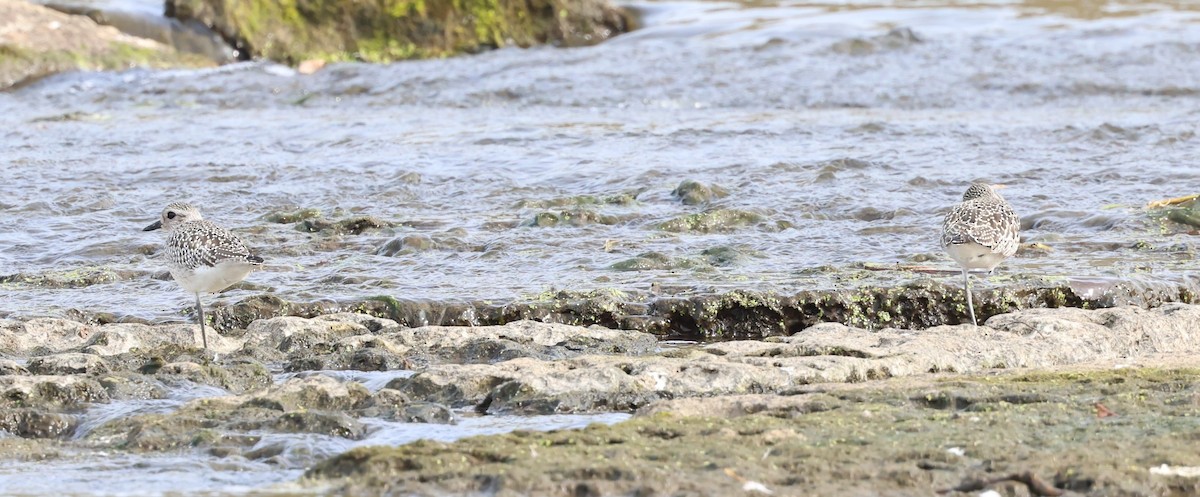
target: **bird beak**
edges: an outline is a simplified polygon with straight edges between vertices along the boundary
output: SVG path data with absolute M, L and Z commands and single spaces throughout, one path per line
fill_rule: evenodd
M 992 184 L 991 186 L 995 189 L 1003 189 L 1008 187 L 1008 185 L 1004 184 Z
M 152 231 L 160 229 L 162 226 L 162 222 L 163 221 L 159 220 L 148 226 L 143 229 L 143 231 Z

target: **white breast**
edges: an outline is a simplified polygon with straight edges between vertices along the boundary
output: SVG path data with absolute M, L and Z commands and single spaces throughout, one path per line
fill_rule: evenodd
M 244 279 L 256 266 L 246 262 L 224 261 L 213 267 L 207 266 L 198 266 L 194 270 L 172 267 L 170 271 L 175 280 L 186 290 L 193 293 L 216 293 Z
M 966 243 L 964 244 L 954 244 L 946 246 L 946 251 L 959 265 L 968 269 L 984 269 L 991 271 L 1005 259 L 1004 255 L 996 253 L 990 248 L 974 243 Z

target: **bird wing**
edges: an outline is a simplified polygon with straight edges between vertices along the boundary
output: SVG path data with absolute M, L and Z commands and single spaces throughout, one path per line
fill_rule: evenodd
M 186 255 L 185 260 L 189 259 L 200 265 L 212 267 L 224 262 L 232 262 L 261 263 L 263 259 L 251 253 L 245 243 L 233 233 L 210 222 L 202 220 L 187 223 L 177 228 L 172 236 L 180 238 L 180 243 L 172 244 L 181 247 L 190 247 L 194 252 Z
M 957 205 L 947 215 L 943 223 L 942 245 L 946 246 L 969 243 L 976 243 L 1008 257 L 1015 253 L 1019 242 L 1019 229 L 1020 221 L 1014 210 L 1005 202 L 988 202 L 968 201 Z

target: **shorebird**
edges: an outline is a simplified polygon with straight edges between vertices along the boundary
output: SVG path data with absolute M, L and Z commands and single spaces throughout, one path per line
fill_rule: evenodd
M 950 256 L 961 267 L 964 280 L 964 289 L 973 324 L 977 325 L 970 285 L 969 269 L 985 269 L 990 273 L 1006 258 L 1013 255 L 1018 249 L 1020 220 L 1008 202 L 995 191 L 1003 186 L 978 183 L 973 183 L 964 194 L 962 202 L 954 206 L 944 219 L 942 229 L 941 244 Z
M 263 259 L 250 251 L 241 239 L 231 232 L 209 221 L 203 219 L 198 209 L 187 203 L 171 203 L 163 209 L 159 220 L 146 227 L 142 231 L 150 231 L 162 229 L 166 230 L 166 261 L 170 274 L 179 285 L 196 296 L 196 305 L 202 336 L 203 346 L 207 349 L 204 314 L 200 294 L 219 292 L 242 280 L 252 271 L 262 265 Z

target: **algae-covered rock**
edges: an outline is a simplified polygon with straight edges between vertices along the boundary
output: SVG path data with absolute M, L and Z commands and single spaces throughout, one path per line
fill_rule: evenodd
M 688 179 L 682 182 L 671 192 L 673 196 L 677 198 L 685 205 L 697 205 L 710 203 L 711 201 L 722 198 L 728 195 L 728 191 L 719 185 L 714 184 L 710 185 L 706 185 L 697 181 Z
M 168 0 L 166 10 L 168 16 L 184 20 L 193 19 L 212 27 L 245 55 L 295 63 L 308 59 L 383 61 L 446 56 L 508 46 L 527 47 L 540 44 L 573 46 L 593 44 L 629 30 L 630 19 L 626 13 L 603 0 L 386 0 L 378 2 L 346 2 L 335 0 L 296 2 L 277 0 Z
M 251 362 L 241 362 L 227 365 L 209 364 L 199 364 L 192 362 L 173 362 L 162 365 L 155 373 L 155 377 L 161 380 L 186 380 L 198 384 L 214 386 L 235 393 L 239 393 L 258 389 L 269 385 L 271 381 L 270 374 L 262 364 Z
M 1197 431 L 1195 400 L 1200 393 L 1200 369 L 1107 369 L 1099 370 L 936 378 L 817 388 L 764 402 L 743 398 L 742 405 L 765 410 L 723 417 L 721 408 L 694 416 L 657 410 L 614 425 L 594 424 L 582 429 L 547 432 L 526 431 L 468 438 L 451 443 L 424 441 L 396 447 L 357 447 L 311 468 L 302 482 L 352 495 L 380 493 L 402 487 L 406 495 L 811 495 L 982 495 L 992 488 L 1000 495 L 1118 495 L 1143 497 L 1193 494 L 1197 484 L 1166 476 L 1165 469 L 1200 467 L 1200 457 L 1194 449 Z M 964 398 L 964 406 L 937 401 Z M 1036 492 L 1021 480 L 1040 483 Z M 696 402 L 724 402 L 721 397 Z
M 520 357 L 531 357 L 543 359 L 563 358 L 583 354 L 598 353 L 639 355 L 653 352 L 657 346 L 657 339 L 653 335 L 631 330 L 616 330 L 600 327 L 582 327 L 523 320 L 499 326 L 462 327 L 431 326 L 398 330 L 386 337 L 406 346 L 423 350 L 431 357 L 443 362 L 464 363 L 492 363 Z
M 24 438 L 64 438 L 70 435 L 78 425 L 78 420 L 77 416 L 67 414 L 47 412 L 37 409 L 20 408 L 16 409 L 0 409 L 0 430 Z
M 366 434 L 366 427 L 356 419 L 339 412 L 321 412 L 304 410 L 289 412 L 280 416 L 275 420 L 273 428 L 278 431 L 286 433 L 310 433 L 321 434 L 354 440 L 361 440 Z
M 109 366 L 103 359 L 96 355 L 80 353 L 64 353 L 34 358 L 29 362 L 28 368 L 31 373 L 39 375 L 64 375 L 89 373 L 93 374 L 109 372 Z
M 293 378 L 279 385 L 272 386 L 267 392 L 256 394 L 246 400 L 243 406 L 247 405 L 282 411 L 311 410 L 350 410 L 371 397 L 370 392 L 360 384 L 340 382 L 325 376 L 315 375 L 303 378 Z
M 0 89 L 55 73 L 76 70 L 103 70 L 126 69 L 139 66 L 156 67 L 200 67 L 214 65 L 212 61 L 200 56 L 180 53 L 160 43 L 123 34 L 113 27 L 99 25 L 87 17 L 67 15 L 33 3 L 19 0 L 0 0 Z
M 322 218 L 307 218 L 300 221 L 295 226 L 298 231 L 310 233 L 322 232 L 338 234 L 345 233 L 358 235 L 368 230 L 390 227 L 395 224 L 373 216 L 357 216 L 339 220 L 329 220 Z
M 611 225 L 621 222 L 624 218 L 617 216 L 604 214 L 588 209 L 577 209 L 555 212 L 543 212 L 536 214 L 530 219 L 524 222 L 523 226 L 539 227 L 568 226 L 583 226 L 592 224 Z
M 457 407 L 478 406 L 494 411 L 542 414 L 607 410 L 633 410 L 664 399 L 762 393 L 784 394 L 813 383 L 856 382 L 937 372 L 975 372 L 996 368 L 1043 368 L 1102 360 L 1118 360 L 1154 354 L 1200 354 L 1200 337 L 1190 331 L 1200 324 L 1200 306 L 1171 304 L 1155 310 L 1126 307 L 1091 311 L 1075 309 L 1034 309 L 992 317 L 985 326 L 940 326 L 919 331 L 888 329 L 873 331 L 825 322 L 788 337 L 777 337 L 767 341 L 736 341 L 711 344 L 700 349 L 638 358 L 588 355 L 554 362 L 525 358 L 487 365 L 442 364 L 429 367 L 408 378 L 396 379 L 388 385 L 413 399 L 444 403 Z
M 102 402 L 108 400 L 107 392 L 97 381 L 77 376 L 17 376 L 0 376 L 0 407 L 31 407 L 54 406 L 71 407 L 93 402 Z
M 660 223 L 657 228 L 668 232 L 696 233 L 731 232 L 741 228 L 758 224 L 764 220 L 763 216 L 754 212 L 742 210 L 720 208 L 683 216 Z

